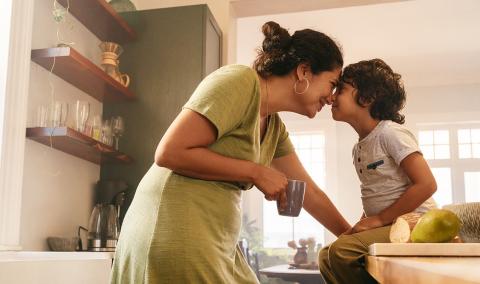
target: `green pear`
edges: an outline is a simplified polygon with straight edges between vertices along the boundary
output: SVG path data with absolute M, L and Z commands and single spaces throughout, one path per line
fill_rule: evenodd
M 432 209 L 423 215 L 413 229 L 411 236 L 411 241 L 415 243 L 433 243 L 448 242 L 457 236 L 461 225 L 461 221 L 456 214 L 449 210 L 443 209 Z

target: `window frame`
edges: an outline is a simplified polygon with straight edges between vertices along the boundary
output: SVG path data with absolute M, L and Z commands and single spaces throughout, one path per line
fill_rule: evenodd
M 467 172 L 476 172 L 480 171 L 480 159 L 476 158 L 471 158 L 467 159 L 459 157 L 458 129 L 465 129 L 480 128 L 480 121 L 467 121 L 463 122 L 459 121 L 458 122 L 444 123 L 417 123 L 417 138 L 421 130 L 422 131 L 442 130 L 444 129 L 449 131 L 450 159 L 430 159 L 426 160 L 431 168 L 439 168 L 446 167 L 451 169 L 452 191 L 452 203 L 462 203 L 466 202 L 465 190 L 464 173 Z
M 444 128 L 440 128 L 438 129 L 430 129 L 422 130 L 418 132 L 418 142 L 421 149 L 423 145 L 424 146 L 428 146 L 432 147 L 433 153 L 434 158 L 430 160 L 447 160 L 451 158 L 452 154 L 452 152 L 450 146 L 450 142 L 451 134 L 449 129 Z M 449 140 L 447 144 L 437 143 L 436 144 L 435 137 L 435 132 L 439 132 L 437 131 L 447 131 L 449 135 Z M 436 146 L 448 146 L 449 150 L 449 158 L 439 158 L 437 157 Z M 432 144 L 421 144 L 420 133 L 422 131 L 427 132 L 432 132 L 433 137 L 431 138 L 433 139 Z
M 459 138 L 458 131 L 461 130 L 470 130 L 470 136 L 471 134 L 471 130 L 475 129 L 480 130 L 480 125 L 472 127 L 462 127 L 458 128 L 457 133 L 457 139 L 458 147 L 459 149 L 460 145 L 469 145 L 471 153 L 470 153 L 473 158 L 460 158 L 460 154 L 459 157 L 459 159 L 463 160 L 467 160 L 471 159 L 475 160 L 476 159 L 480 159 L 480 157 L 475 158 L 474 155 L 474 145 L 479 144 L 478 142 L 474 143 L 473 141 L 469 141 L 471 142 L 467 144 L 465 143 L 458 143 L 458 136 Z M 472 140 L 471 136 L 470 139 L 471 140 Z
M 326 188 L 321 188 L 329 197 L 334 204 L 338 204 L 337 180 L 336 178 L 337 174 L 336 147 L 337 142 L 336 133 L 336 126 L 334 121 L 329 118 L 323 118 L 319 115 L 317 118 L 310 120 L 294 114 L 281 113 L 280 115 L 289 133 L 312 132 L 323 132 L 325 135 L 325 150 L 326 176 L 325 183 Z M 242 208 L 244 213 L 248 216 L 249 220 L 256 220 L 256 225 L 259 229 L 260 234 L 263 236 L 264 232 L 263 227 L 263 203 L 264 195 L 258 190 L 251 190 L 246 192 L 243 196 Z M 324 231 L 324 238 L 326 244 L 338 238 L 326 229 Z
M 304 131 L 289 131 L 289 136 L 306 136 L 319 134 L 323 136 L 325 140 L 325 142 L 321 148 L 323 149 L 325 158 L 324 164 L 326 169 L 326 140 L 327 140 L 325 131 L 318 130 Z M 289 232 L 293 235 L 293 237 L 297 242 L 301 238 L 308 238 L 313 236 L 308 236 L 300 237 L 302 231 L 299 229 L 298 224 L 299 217 L 295 218 L 290 218 L 292 222 L 291 223 L 293 231 Z M 262 230 L 263 246 L 264 248 L 273 249 L 281 249 L 286 247 L 287 242 L 291 240 L 291 239 L 286 240 L 283 247 L 277 247 L 265 246 L 265 235 L 264 226 L 262 226 Z M 322 228 L 322 234 L 321 239 L 316 239 L 317 244 L 318 242 L 325 243 L 325 229 L 323 225 L 319 224 Z M 262 205 L 262 211 L 265 207 L 266 202 L 271 202 L 263 200 Z M 303 209 L 300 215 L 309 214 Z M 302 148 L 302 150 L 309 149 L 307 150 L 318 149 L 310 147 L 308 148 Z M 323 178 L 325 183 L 327 179 L 326 171 Z M 301 158 L 297 148 L 296 152 L 300 160 Z M 265 218 L 264 214 L 262 214 L 262 218 Z M 311 174 L 312 179 L 314 178 Z M 309 165 L 304 165 L 305 167 Z M 277 214 L 275 210 L 275 214 Z M 308 168 L 305 169 L 308 170 Z

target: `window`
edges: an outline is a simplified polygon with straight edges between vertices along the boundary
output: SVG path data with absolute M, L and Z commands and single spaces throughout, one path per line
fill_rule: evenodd
M 420 131 L 419 136 L 419 144 L 425 158 L 426 159 L 449 159 L 450 157 L 449 134 L 449 130 L 435 130 L 431 131 Z
M 303 238 L 314 237 L 317 242 L 324 243 L 324 227 L 303 209 L 298 217 L 287 217 L 278 215 L 276 202 L 263 200 L 263 227 L 264 247 L 271 248 L 282 248 L 286 247 L 288 241 Z M 290 138 L 302 163 L 315 182 L 323 188 L 326 180 L 325 155 L 325 134 L 322 132 L 308 132 L 306 133 L 291 133 Z
M 478 172 L 466 172 L 464 173 L 465 185 L 465 196 L 466 202 L 480 202 L 480 171 Z
M 431 168 L 433 174 L 436 180 L 437 184 L 437 190 L 433 196 L 434 199 L 439 207 L 449 204 L 451 204 L 453 199 L 452 194 L 452 189 L 451 168 Z
M 480 157 L 480 130 L 479 123 L 475 122 L 469 123 L 462 123 L 426 126 L 422 126 L 419 132 L 419 144 L 425 158 L 429 164 L 437 182 L 437 191 L 433 197 L 440 208 L 447 204 L 480 201 L 480 164 L 478 160 Z
M 458 129 L 458 142 L 459 158 L 461 159 L 476 158 L 480 158 L 480 129 Z

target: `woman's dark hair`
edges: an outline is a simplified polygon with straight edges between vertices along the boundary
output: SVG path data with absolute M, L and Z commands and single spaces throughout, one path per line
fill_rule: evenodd
M 391 120 L 400 124 L 405 123 L 405 116 L 398 113 L 404 106 L 406 100 L 406 96 L 400 74 L 395 73 L 382 59 L 372 59 L 349 65 L 343 70 L 341 81 L 352 85 L 357 91 L 357 95 L 356 102 L 361 106 L 371 103 L 370 110 L 370 114 L 373 118 L 381 120 Z
M 339 47 L 331 38 L 324 34 L 315 30 L 307 29 L 296 31 L 291 37 L 288 31 L 275 22 L 269 21 L 262 26 L 262 31 L 265 37 L 261 49 L 259 49 L 257 57 L 254 62 L 253 67 L 261 77 L 265 78 L 272 75 L 282 76 L 287 74 L 297 67 L 300 63 L 304 63 L 310 66 L 312 73 L 317 74 L 323 71 L 330 71 L 343 66 L 343 60 L 342 53 Z

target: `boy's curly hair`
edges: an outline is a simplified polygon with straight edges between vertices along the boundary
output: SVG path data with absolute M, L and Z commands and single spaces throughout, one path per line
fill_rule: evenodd
M 400 124 L 405 123 L 405 116 L 398 112 L 404 107 L 406 96 L 400 74 L 395 73 L 382 59 L 371 59 L 348 65 L 344 70 L 342 76 L 341 81 L 352 85 L 357 91 L 357 103 L 361 106 L 371 103 L 370 108 L 370 114 L 373 118 L 381 120 L 391 120 Z

